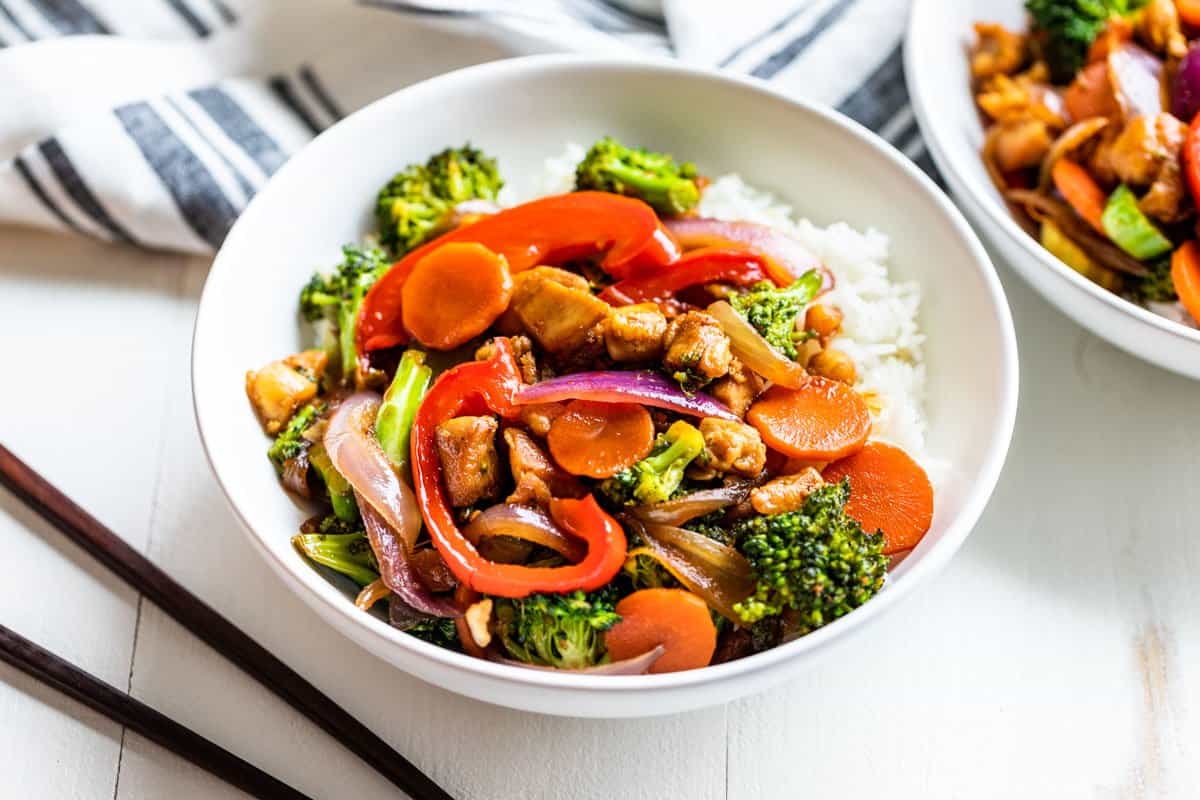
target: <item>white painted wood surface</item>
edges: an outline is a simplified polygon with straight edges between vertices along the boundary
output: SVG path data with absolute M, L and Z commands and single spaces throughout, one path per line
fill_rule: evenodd
M 350 709 L 461 798 L 663 798 L 766 800 L 803 797 L 1000 798 L 1188 798 L 1200 784 L 1200 535 L 1195 520 L 1200 472 L 1199 385 L 1137 362 L 1080 330 L 1002 270 L 1019 327 L 1023 386 L 1016 438 L 1002 483 L 980 526 L 945 573 L 864 634 L 834 650 L 796 681 L 770 694 L 690 715 L 635 722 L 574 721 L 507 711 L 449 695 L 398 672 L 321 626 L 250 551 L 210 476 L 194 429 L 188 380 L 190 326 L 208 262 L 0 228 L 0 336 L 6 372 L 0 402 L 0 438 L 72 496 Z M 100 570 L 6 493 L 0 493 L 0 620 L 319 798 L 391 798 L 397 793 L 316 729 Z M 232 798 L 242 796 L 176 757 L 0 666 L 0 796 L 18 798 Z

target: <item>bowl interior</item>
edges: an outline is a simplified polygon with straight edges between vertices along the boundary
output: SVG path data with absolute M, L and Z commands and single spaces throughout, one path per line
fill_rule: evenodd
M 936 0 L 914 0 L 906 44 L 906 70 L 914 105 L 928 143 L 953 188 L 967 197 L 985 215 L 982 230 L 1005 238 L 1008 252 L 1018 249 L 1024 262 L 1054 275 L 1057 281 L 1050 293 L 1059 295 L 1073 289 L 1091 306 L 1072 312 L 1072 316 L 1104 337 L 1106 330 L 1094 315 L 1117 312 L 1141 323 L 1133 335 L 1156 337 L 1149 349 L 1166 348 L 1178 354 L 1172 362 L 1200 359 L 1200 331 L 1170 321 L 1097 286 L 1044 250 L 1014 219 L 979 158 L 985 133 L 972 97 L 967 52 L 974 39 L 973 24 L 979 21 L 999 22 L 1012 30 L 1026 30 L 1028 23 L 1023 0 L 961 0 L 952 4 Z M 1013 265 L 1025 271 L 1021 263 Z
M 369 629 L 385 649 L 420 653 L 441 663 L 539 685 L 588 685 L 600 690 L 688 683 L 772 663 L 810 649 L 877 612 L 954 552 L 981 512 L 1007 450 L 1017 400 L 1015 349 L 1007 307 L 987 257 L 965 224 L 941 194 L 902 157 L 856 126 L 825 112 L 791 103 L 759 85 L 675 66 L 551 56 L 523 59 L 471 68 L 405 90 L 364 109 L 322 136 L 281 171 L 244 213 L 216 260 L 205 290 L 197 325 L 193 364 L 196 407 L 205 446 L 221 484 L 258 545 L 295 586 Z M 708 175 L 739 171 L 747 181 L 790 200 L 799 213 L 823 225 L 844 220 L 861 229 L 876 227 L 891 237 L 894 277 L 921 281 L 928 376 L 929 457 L 949 466 L 941 475 L 933 530 L 871 605 L 809 637 L 741 662 L 689 673 L 612 680 L 517 670 L 465 658 L 400 635 L 369 615 L 356 612 L 342 588 L 330 585 L 292 550 L 288 539 L 307 514 L 282 491 L 264 454 L 267 444 L 243 393 L 244 372 L 308 345 L 295 310 L 295 296 L 315 267 L 336 263 L 341 243 L 356 241 L 367 229 L 374 194 L 395 170 L 436 150 L 468 141 L 497 156 L 507 181 L 526 191 L 546 157 L 559 154 L 567 141 L 588 143 L 604 133 L 694 159 Z

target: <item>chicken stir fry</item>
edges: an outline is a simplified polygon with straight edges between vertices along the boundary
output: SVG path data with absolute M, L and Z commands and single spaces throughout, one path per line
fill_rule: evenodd
M 577 191 L 504 209 L 493 205 L 502 180 L 496 163 L 473 147 L 447 150 L 394 176 L 375 201 L 381 249 L 347 246 L 335 272 L 315 275 L 301 294 L 301 312 L 313 324 L 320 345 L 247 374 L 246 393 L 272 443 L 269 456 L 287 488 L 313 505 L 315 514 L 292 541 L 311 562 L 360 586 L 359 608 L 385 607 L 389 623 L 420 638 L 477 657 L 531 666 L 630 674 L 690 669 L 764 649 L 827 624 L 866 602 L 883 586 L 890 556 L 913 548 L 932 522 L 933 493 L 922 469 L 904 454 L 863 465 L 853 459 L 870 450 L 871 410 L 857 387 L 857 365 L 837 344 L 844 315 L 825 295 L 832 281 L 798 241 L 788 241 L 788 259 L 757 251 L 762 226 L 706 220 L 695 213 L 706 184 L 693 165 L 604 138 L 577 168 Z M 999 31 L 979 69 L 1002 79 L 1024 61 L 1024 41 Z M 672 227 L 682 218 L 709 240 L 719 231 L 722 246 L 682 246 Z M 1165 156 L 1142 167 L 1151 186 L 1165 178 Z M 889 493 L 902 489 L 909 505 L 903 515 L 889 515 Z M 1166 126 L 1145 135 L 1173 136 Z
M 988 128 L 982 157 L 993 181 L 1050 252 L 1073 269 L 1111 291 L 1185 325 L 1200 327 L 1200 247 L 1197 243 L 1197 199 L 1200 195 L 1200 125 L 1195 124 L 1200 105 L 1200 41 L 1188 41 L 1200 33 L 1200 5 L 1169 0 L 1026 0 L 1031 22 L 1026 34 L 989 22 L 977 22 L 970 63 L 976 101 Z

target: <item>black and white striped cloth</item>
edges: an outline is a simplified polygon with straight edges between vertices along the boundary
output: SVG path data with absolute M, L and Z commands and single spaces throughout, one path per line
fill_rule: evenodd
M 629 9 L 629 0 L 196 0 L 0 0 L 0 220 L 141 246 L 204 253 L 217 248 L 248 201 L 290 155 L 351 110 L 426 76 L 496 56 L 479 43 L 503 39 L 511 50 L 670 54 L 689 63 L 719 67 L 769 80 L 791 94 L 833 106 L 882 135 L 933 175 L 934 169 L 917 130 L 902 76 L 901 38 L 908 0 L 663 0 L 663 19 Z

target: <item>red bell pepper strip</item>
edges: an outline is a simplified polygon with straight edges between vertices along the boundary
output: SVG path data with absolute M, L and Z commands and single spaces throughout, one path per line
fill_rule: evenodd
M 403 257 L 367 293 L 358 323 L 357 340 L 359 353 L 403 344 L 408 339 L 401 320 L 402 287 L 416 263 L 436 248 L 448 242 L 476 242 L 505 257 L 512 275 L 540 264 L 605 253 L 600 266 L 619 280 L 638 270 L 650 270 L 672 263 L 679 257 L 679 248 L 673 237 L 663 228 L 652 208 L 640 200 L 603 192 L 577 192 L 536 200 L 484 218 L 439 237 Z
M 604 289 L 598 296 L 612 305 L 617 306 L 648 302 L 663 302 L 672 299 L 677 292 L 692 286 L 711 283 L 728 283 L 740 286 L 747 286 L 769 279 L 763 256 L 745 249 L 721 247 L 706 247 L 687 252 L 670 267 L 651 274 L 627 278 Z
M 491 413 L 507 416 L 516 414 L 512 399 L 522 385 L 512 350 L 507 339 L 494 340 L 495 353 L 490 360 L 461 364 L 442 374 L 422 401 L 413 424 L 411 451 L 415 489 L 422 515 L 434 545 L 461 584 L 480 593 L 517 599 L 538 592 L 564 592 L 596 589 L 608 583 L 624 565 L 628 543 L 620 525 L 599 507 L 593 495 L 581 500 L 556 499 L 551 502 L 551 515 L 567 532 L 587 542 L 587 555 L 577 564 L 555 567 L 533 567 L 493 562 L 484 558 L 459 530 L 442 483 L 440 461 L 435 442 L 435 430 L 439 424 L 457 416 Z

